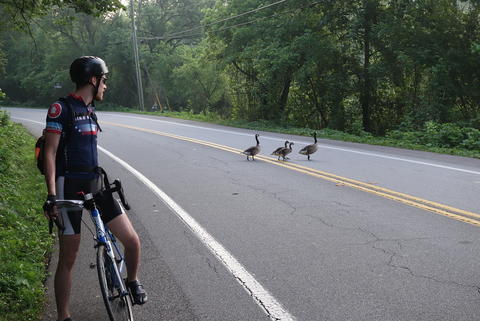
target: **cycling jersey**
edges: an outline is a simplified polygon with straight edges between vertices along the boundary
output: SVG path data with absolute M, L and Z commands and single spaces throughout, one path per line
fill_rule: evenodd
M 56 162 L 56 177 L 63 176 L 73 178 L 93 179 L 98 175 L 92 171 L 98 165 L 97 138 L 97 127 L 96 122 L 91 118 L 95 108 L 90 104 L 87 106 L 81 97 L 71 94 L 66 97 L 68 104 L 60 100 L 52 104 L 49 109 L 46 120 L 46 132 L 54 133 L 62 135 L 57 151 Z M 74 119 L 72 123 L 72 116 Z

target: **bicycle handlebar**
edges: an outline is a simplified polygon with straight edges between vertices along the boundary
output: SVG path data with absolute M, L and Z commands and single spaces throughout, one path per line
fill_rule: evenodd
M 86 203 L 92 199 L 94 200 L 102 194 L 105 193 L 112 194 L 116 192 L 119 196 L 122 203 L 126 210 L 128 210 L 131 208 L 126 200 L 124 191 L 120 180 L 116 179 L 109 187 L 94 194 L 91 193 L 85 194 L 82 193 L 84 200 L 73 200 L 59 199 L 55 201 L 55 205 L 59 208 L 74 208 L 83 209 Z
M 82 200 L 65 200 L 61 199 L 55 201 L 55 205 L 59 208 L 74 208 L 83 209 L 84 207 L 84 201 Z
M 55 205 L 59 208 L 72 208 L 81 209 L 85 208 L 85 203 L 95 199 L 99 194 L 107 192 L 107 193 L 112 194 L 116 192 L 119 196 L 122 204 L 126 210 L 130 210 L 130 206 L 126 200 L 125 194 L 120 180 L 117 179 L 105 189 L 99 192 L 94 195 L 92 193 L 84 194 L 82 193 L 84 200 L 73 200 L 59 199 L 55 201 Z M 51 235 L 52 231 L 53 223 L 55 223 L 60 230 L 64 230 L 63 224 L 56 218 L 54 219 L 50 219 L 49 224 L 49 230 Z

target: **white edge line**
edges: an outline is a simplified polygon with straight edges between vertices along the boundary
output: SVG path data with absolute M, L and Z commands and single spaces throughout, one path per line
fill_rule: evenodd
M 263 287 L 229 252 L 192 217 L 180 206 L 157 186 L 137 170 L 124 161 L 102 147 L 98 146 L 100 150 L 133 174 L 166 204 L 192 231 L 210 250 L 224 265 L 233 275 L 236 279 L 253 298 L 256 303 L 265 311 L 272 320 L 295 320 L 295 318 Z
M 168 206 L 192 231 L 230 272 L 235 278 L 252 297 L 253 299 L 264 311 L 272 320 L 289 321 L 295 321 L 296 319 L 255 279 L 238 261 L 235 257 L 231 254 L 191 216 L 187 212 L 165 193 L 141 173 L 124 161 L 100 146 L 98 147 L 101 151 L 128 170 L 142 182 Z M 44 123 L 24 118 L 12 117 L 13 118 L 28 121 L 44 125 Z
M 10 117 L 13 119 L 23 120 L 35 123 L 42 125 L 46 125 L 45 124 L 44 122 L 40 122 L 29 119 L 17 117 Z
M 335 147 L 330 146 L 323 144 L 318 145 L 323 148 L 336 150 L 340 151 L 354 153 L 369 156 L 382 158 L 406 162 L 422 165 L 457 171 L 473 174 L 480 175 L 480 172 L 471 170 L 448 166 L 432 163 L 391 156 L 383 155 L 376 153 L 358 151 L 351 149 Z M 172 124 L 179 126 L 204 129 L 208 130 L 239 135 L 246 136 L 252 136 L 249 134 L 232 131 L 206 127 L 194 125 L 186 124 L 163 120 L 146 118 L 147 117 L 130 116 L 114 114 L 115 116 L 129 118 L 147 120 L 155 122 L 160 122 Z M 275 141 L 279 141 L 283 142 L 285 140 L 279 138 L 267 136 L 263 136 L 263 138 Z M 300 141 L 300 143 L 306 144 L 310 144 L 311 142 Z

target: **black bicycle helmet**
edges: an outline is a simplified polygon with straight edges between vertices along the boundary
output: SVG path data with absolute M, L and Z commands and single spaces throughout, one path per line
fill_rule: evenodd
M 71 80 L 76 83 L 78 87 L 88 84 L 90 82 L 90 78 L 94 76 L 100 78 L 105 75 L 109 72 L 107 67 L 105 63 L 101 58 L 93 56 L 83 56 L 78 58 L 73 61 L 70 67 L 70 72 Z

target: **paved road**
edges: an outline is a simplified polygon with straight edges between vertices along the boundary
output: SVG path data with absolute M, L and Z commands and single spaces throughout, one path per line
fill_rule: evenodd
M 263 156 L 249 162 L 238 152 L 254 144 L 253 131 L 164 118 L 117 113 L 98 113 L 104 132 L 99 135 L 101 162 L 113 177 L 120 177 L 124 183 L 133 209 L 129 214 L 143 241 L 142 279 L 149 291 L 150 301 L 145 307 L 134 307 L 138 320 L 292 320 L 475 320 L 480 318 L 479 228 L 480 224 L 480 160 L 389 148 L 321 140 L 319 150 L 310 162 L 295 152 L 313 139 L 263 132 L 259 132 Z M 103 314 L 95 272 L 88 267 L 94 260 L 91 237 L 84 228 L 82 254 L 76 268 L 73 316 L 78 320 L 102 320 Z M 8 109 L 15 121 L 21 122 L 37 136 L 41 131 L 46 111 L 23 109 Z M 285 164 L 267 156 L 287 139 L 295 143 L 291 160 Z M 52 295 L 50 292 L 45 320 L 54 320 Z

